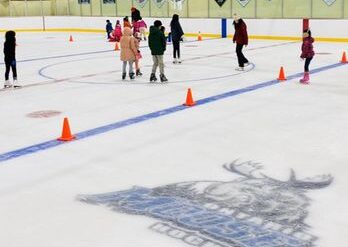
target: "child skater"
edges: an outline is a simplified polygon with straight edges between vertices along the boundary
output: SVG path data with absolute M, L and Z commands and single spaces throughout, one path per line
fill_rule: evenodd
M 106 20 L 106 25 L 107 39 L 109 40 L 113 30 L 112 26 L 112 22 L 111 24 L 110 20 Z
M 171 29 L 171 33 L 173 46 L 173 62 L 174 64 L 181 63 L 180 54 L 180 42 L 184 33 L 181 26 L 179 22 L 179 15 L 175 14 L 174 14 L 172 18 L 172 20 L 170 24 Z
M 141 36 L 140 37 L 140 38 L 145 40 L 146 42 L 146 37 L 147 25 L 145 21 L 141 18 L 139 19 L 141 20 L 138 20 L 139 31 Z
M 123 26 L 124 28 L 127 27 L 131 29 L 132 29 L 132 25 L 131 24 L 129 21 L 128 16 L 127 16 L 123 18 Z
M 13 77 L 13 86 L 15 88 L 19 88 L 20 86 L 17 81 L 17 76 L 16 61 L 15 54 L 16 44 L 16 40 L 15 35 L 17 34 L 13 31 L 7 31 L 5 35 L 4 52 L 4 57 L 6 69 L 5 74 L 5 79 L 4 88 L 8 88 L 12 87 L 12 85 L 9 80 L 9 77 L 10 69 L 12 69 Z
M 135 60 L 136 76 L 141 76 L 143 75 L 140 70 L 140 60 L 142 57 L 141 53 L 139 49 L 140 49 L 140 43 L 141 39 L 140 34 L 139 32 L 135 33 L 134 33 L 136 49 L 137 49 L 137 52 Z
M 114 31 L 112 35 L 112 41 L 120 42 L 120 40 L 122 36 L 122 28 L 119 20 L 117 20 L 116 23 Z
M 154 25 L 150 27 L 150 33 L 148 38 L 148 42 L 151 52 L 153 59 L 153 63 L 152 72 L 150 78 L 150 82 L 157 81 L 156 74 L 157 67 L 161 68 L 160 69 L 160 78 L 161 82 L 167 82 L 168 80 L 164 74 L 164 67 L 163 56 L 166 49 L 166 39 L 164 33 L 160 30 L 163 23 L 159 20 L 154 21 Z
M 126 72 L 127 62 L 129 65 L 129 76 L 132 81 L 135 78 L 133 68 L 133 64 L 136 58 L 138 51 L 136 47 L 136 42 L 131 29 L 129 27 L 125 27 L 123 31 L 123 35 L 120 41 L 121 50 L 121 54 L 120 57 L 122 62 L 123 60 L 123 67 L 122 80 L 125 80 L 126 76 Z
M 308 29 L 307 29 L 303 31 L 303 35 L 302 52 L 300 57 L 303 59 L 305 59 L 304 71 L 304 75 L 302 79 L 301 78 L 300 83 L 307 84 L 309 84 L 309 79 L 310 81 L 309 74 L 309 67 L 310 63 L 313 58 L 315 54 L 313 47 L 314 40 L 311 35 L 311 31 Z

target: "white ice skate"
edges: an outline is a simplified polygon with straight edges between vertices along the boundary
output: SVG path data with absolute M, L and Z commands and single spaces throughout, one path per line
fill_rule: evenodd
M 14 79 L 13 83 L 13 87 L 16 88 L 21 88 L 21 86 L 18 82 L 17 79 Z
M 246 62 L 248 63 L 244 63 L 244 66 L 249 66 L 250 64 L 250 62 Z
M 238 67 L 234 70 L 239 71 L 244 71 L 244 67 Z
M 178 62 L 180 65 L 182 62 L 182 61 L 179 57 Z
M 9 80 L 6 80 L 4 84 L 4 88 L 11 88 L 12 86 Z
M 173 63 L 173 64 L 177 64 L 178 62 L 177 58 L 174 58 Z

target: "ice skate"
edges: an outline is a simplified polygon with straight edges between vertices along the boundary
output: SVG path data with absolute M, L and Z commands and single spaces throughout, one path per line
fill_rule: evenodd
M 136 76 L 142 76 L 143 75 L 140 70 L 139 68 L 137 71 L 136 69 Z
M 11 88 L 12 86 L 9 80 L 6 80 L 4 84 L 4 88 Z
M 246 62 L 245 64 L 244 62 L 244 66 L 249 66 L 250 64 L 250 62 Z
M 304 76 L 300 81 L 300 83 L 305 84 L 309 84 L 309 74 L 310 73 L 306 72 L 305 71 Z
M 179 57 L 178 62 L 180 65 L 182 62 L 182 61 Z
M 21 88 L 21 86 L 18 82 L 17 79 L 14 79 L 13 83 L 13 87 L 16 88 Z
M 239 71 L 244 71 L 244 67 L 238 67 L 234 70 Z
M 160 77 L 161 82 L 167 82 L 168 80 L 164 74 L 161 74 Z
M 156 76 L 153 72 L 150 77 L 150 82 L 156 82 L 157 80 Z
M 129 76 L 131 80 L 134 80 L 135 78 L 135 74 L 133 73 L 129 73 Z
M 174 58 L 173 63 L 173 64 L 177 64 L 178 62 L 177 58 Z
M 122 76 L 122 80 L 125 80 L 126 78 L 126 73 L 123 73 Z

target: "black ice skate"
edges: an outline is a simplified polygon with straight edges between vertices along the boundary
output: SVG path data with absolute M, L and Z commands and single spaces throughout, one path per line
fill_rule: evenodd
M 136 76 L 142 76 L 143 75 L 140 70 L 139 68 L 136 72 Z
M 153 72 L 150 77 L 150 82 L 156 82 L 157 80 L 156 76 Z
M 160 77 L 161 82 L 167 82 L 168 80 L 164 74 L 161 74 Z
M 122 76 L 122 80 L 125 80 L 126 78 L 126 73 L 123 73 Z
M 135 78 L 135 74 L 133 73 L 129 73 L 129 76 L 131 80 L 134 80 Z

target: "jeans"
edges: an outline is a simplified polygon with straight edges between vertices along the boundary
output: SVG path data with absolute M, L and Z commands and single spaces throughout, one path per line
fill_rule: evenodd
M 133 69 L 133 65 L 134 61 L 123 61 L 123 74 L 126 74 L 127 62 L 129 65 L 129 74 L 130 74 L 134 73 Z
M 153 55 L 152 58 L 153 58 L 153 62 L 152 73 L 155 74 L 157 69 L 158 66 L 160 70 L 160 74 L 164 74 L 164 68 L 163 55 Z
M 237 44 L 236 47 L 236 52 L 237 54 L 239 67 L 244 67 L 244 64 L 249 62 L 245 57 L 242 52 L 242 50 L 244 45 L 242 44 Z
M 305 64 L 304 68 L 305 72 L 309 72 L 309 67 L 310 63 L 313 58 L 314 57 L 309 57 L 311 58 L 306 58 L 305 60 Z
M 173 41 L 173 57 L 175 58 L 179 58 L 180 60 L 180 41 Z
M 17 77 L 16 60 L 12 60 L 12 61 L 5 60 L 6 71 L 5 72 L 5 80 L 9 80 L 9 77 L 10 69 L 12 69 L 13 77 L 14 81 L 15 79 L 16 81 Z

